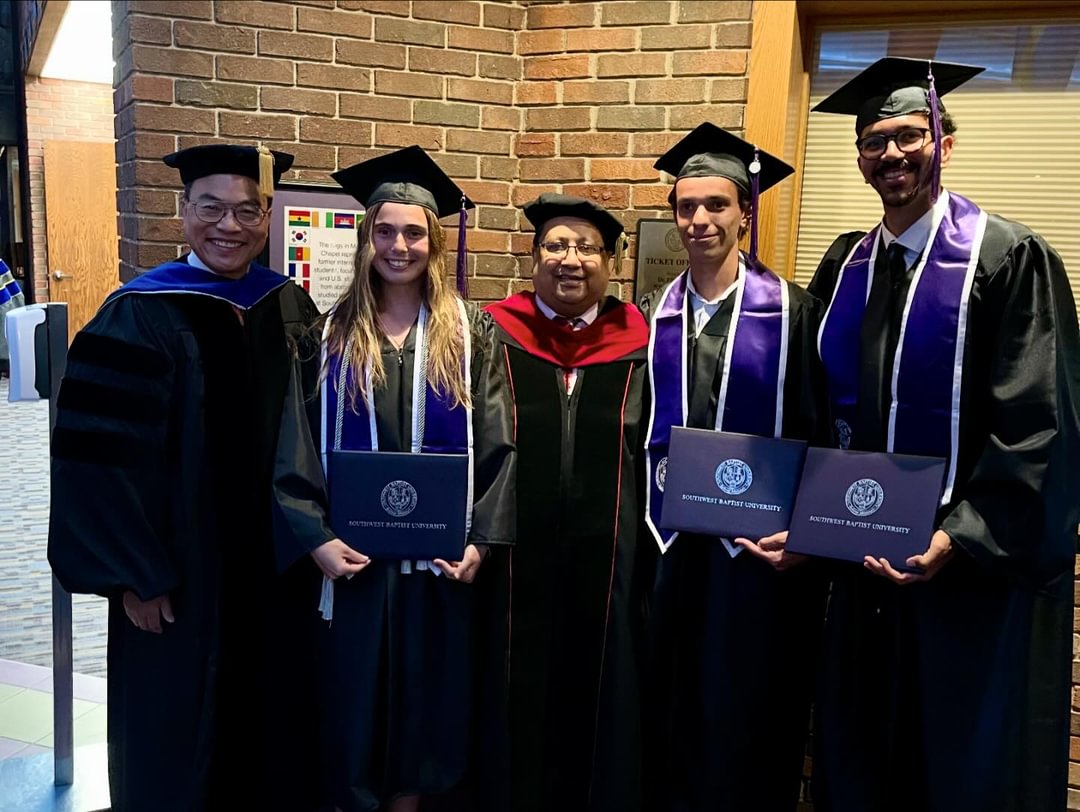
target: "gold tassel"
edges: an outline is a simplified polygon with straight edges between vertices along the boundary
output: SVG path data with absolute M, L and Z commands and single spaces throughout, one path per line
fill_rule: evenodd
M 622 262 L 625 252 L 629 246 L 629 240 L 625 232 L 620 234 L 617 238 L 612 271 L 616 275 L 620 275 L 622 271 Z
M 274 187 L 274 175 L 273 171 L 274 161 L 273 155 L 269 149 L 260 143 L 257 148 L 258 153 L 259 171 L 259 192 L 263 199 L 263 205 L 266 206 L 266 199 L 273 197 Z

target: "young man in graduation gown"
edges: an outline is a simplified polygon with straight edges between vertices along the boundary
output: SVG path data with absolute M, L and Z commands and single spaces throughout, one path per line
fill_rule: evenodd
M 512 794 L 499 811 L 630 812 L 641 809 L 639 782 L 642 773 L 635 638 L 640 601 L 635 576 L 639 503 L 635 486 L 640 440 L 647 327 L 638 310 L 605 294 L 612 267 L 620 262 L 625 237 L 621 223 L 604 209 L 585 199 L 545 193 L 523 208 L 534 229 L 533 292 L 523 292 L 488 308 L 498 326 L 515 402 L 518 457 L 518 542 L 511 558 L 500 561 L 509 591 L 508 705 Z
M 937 98 L 981 72 L 981 68 L 890 58 L 878 61 L 814 109 L 855 115 L 859 171 L 882 199 L 884 218 L 870 231 L 839 236 L 822 260 L 810 289 L 829 303 L 820 338 L 839 446 L 947 458 L 944 492 L 926 552 L 901 562 L 867 556 L 862 568 L 840 568 L 836 576 L 826 632 L 825 671 L 815 714 L 815 803 L 829 812 L 902 810 L 1003 812 L 1064 809 L 1068 752 L 1072 576 L 1080 502 L 1078 408 L 1080 397 L 1080 348 L 1074 302 L 1059 255 L 1028 227 L 985 212 L 968 198 L 939 188 L 938 173 L 952 157 L 955 128 Z
M 108 698 L 110 784 L 113 810 L 217 810 L 238 802 L 248 809 L 303 810 L 314 804 L 307 783 L 315 772 L 308 762 L 313 734 L 308 728 L 310 654 L 304 613 L 319 592 L 313 566 L 308 561 L 277 578 L 271 531 L 270 479 L 281 410 L 292 363 L 291 345 L 317 313 L 309 297 L 284 277 L 253 262 L 267 241 L 272 184 L 292 164 L 292 155 L 244 146 L 209 145 L 173 153 L 163 160 L 181 175 L 183 230 L 191 253 L 146 272 L 112 294 L 72 344 L 58 398 L 58 419 L 52 439 L 52 503 L 48 559 L 65 589 L 109 598 Z
M 646 524 L 661 553 L 651 602 L 646 709 L 648 721 L 649 809 L 682 812 L 794 810 L 797 802 L 808 723 L 814 659 L 823 618 L 825 587 L 817 568 L 784 552 L 786 532 L 760 539 L 730 539 L 678 533 L 660 526 L 671 429 L 678 426 L 817 441 L 828 438 L 824 382 L 814 342 L 822 311 L 819 302 L 757 261 L 753 231 L 749 256 L 738 251 L 738 240 L 755 215 L 757 195 L 793 172 L 785 163 L 709 123 L 700 125 L 657 161 L 656 167 L 677 177 L 669 198 L 690 267 L 667 286 L 646 295 L 640 304 L 651 325 L 649 356 L 650 407 L 646 441 Z

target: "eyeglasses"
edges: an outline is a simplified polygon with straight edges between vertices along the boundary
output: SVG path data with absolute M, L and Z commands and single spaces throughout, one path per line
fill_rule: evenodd
M 252 203 L 244 203 L 236 205 L 229 205 L 214 201 L 203 201 L 190 204 L 194 209 L 197 218 L 201 221 L 212 224 L 220 222 L 225 216 L 227 212 L 232 212 L 234 218 L 239 225 L 252 227 L 259 225 L 269 212 Z
M 554 257 L 561 258 L 567 255 L 570 249 L 574 248 L 579 258 L 589 258 L 597 256 L 602 250 L 600 247 L 585 243 L 578 244 L 574 245 L 563 242 L 548 242 L 541 244 L 541 248 L 548 254 Z
M 899 150 L 905 154 L 913 153 L 919 150 L 925 145 L 927 136 L 931 132 L 928 128 L 906 127 L 894 133 L 888 134 L 874 134 L 858 139 L 855 143 L 861 157 L 865 159 L 872 160 L 879 158 L 886 152 L 890 141 L 895 142 Z

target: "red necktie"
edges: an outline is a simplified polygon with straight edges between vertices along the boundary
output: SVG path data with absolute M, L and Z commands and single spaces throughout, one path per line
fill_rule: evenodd
M 567 330 L 573 332 L 577 319 L 572 319 L 562 316 L 555 316 L 552 321 Z M 573 372 L 572 368 L 563 368 L 564 388 L 567 395 L 571 394 L 571 384 Z

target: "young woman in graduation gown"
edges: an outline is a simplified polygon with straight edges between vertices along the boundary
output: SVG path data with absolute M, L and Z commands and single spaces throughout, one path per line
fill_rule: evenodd
M 438 219 L 471 204 L 420 148 L 413 147 L 342 170 L 334 178 L 366 205 L 351 285 L 328 316 L 323 329 L 323 375 L 316 399 L 306 398 L 295 379 L 285 413 L 275 490 L 285 527 L 278 541 L 283 557 L 310 552 L 325 575 L 318 664 L 321 705 L 321 753 L 327 794 L 334 808 L 349 812 L 376 810 L 468 809 L 467 777 L 481 656 L 472 626 L 477 608 L 472 582 L 491 546 L 510 543 L 514 528 L 512 414 L 502 364 L 492 359 L 490 318 L 457 296 L 446 278 L 446 237 Z M 470 454 L 472 488 L 471 523 L 462 561 L 406 561 L 372 558 L 342 542 L 329 524 L 322 457 L 328 449 L 426 452 L 434 421 L 460 425 L 460 449 L 439 448 Z M 426 427 L 416 420 L 416 393 L 426 393 Z

